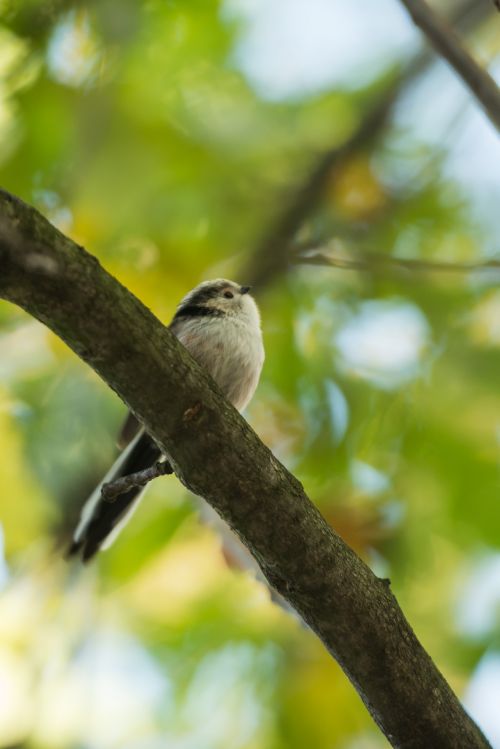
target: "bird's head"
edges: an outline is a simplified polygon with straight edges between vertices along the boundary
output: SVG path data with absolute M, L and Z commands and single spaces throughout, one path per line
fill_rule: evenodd
M 253 297 L 249 294 L 250 286 L 243 286 L 228 279 L 217 279 L 203 282 L 193 289 L 183 298 L 178 307 L 175 318 L 193 316 L 230 317 L 240 317 L 258 325 L 260 321 L 258 310 Z

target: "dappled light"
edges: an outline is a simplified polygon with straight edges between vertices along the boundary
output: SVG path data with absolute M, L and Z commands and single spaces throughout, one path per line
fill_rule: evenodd
M 411 304 L 388 300 L 387 302 L 373 301 L 364 302 L 356 315 L 352 317 L 338 333 L 336 339 L 337 353 L 340 357 L 340 367 L 345 369 L 348 374 L 370 380 L 378 386 L 390 388 L 402 385 L 418 376 L 421 371 L 420 360 L 428 338 L 428 325 L 420 310 Z
M 183 295 L 203 280 L 225 276 L 247 285 L 260 278 L 253 291 L 261 312 L 266 358 L 258 390 L 244 415 L 262 440 L 300 481 L 331 526 L 391 588 L 420 640 L 494 747 L 500 747 L 500 484 L 500 268 L 500 145 L 491 121 L 450 68 L 424 51 L 424 43 L 397 0 L 342 2 L 338 0 L 226 0 L 219 2 L 0 2 L 0 186 L 38 208 L 59 230 L 97 256 L 101 264 L 168 325 Z M 124 404 L 57 336 L 16 306 L 0 301 L 0 749 L 382 749 L 389 746 L 342 671 L 299 617 L 280 607 L 238 538 L 172 475 L 155 479 L 132 520 L 111 548 L 86 567 L 63 558 L 82 505 L 118 455 L 117 436 L 126 411 Z M 484 11 L 453 21 L 479 61 L 499 79 L 500 17 L 486 0 Z M 297 229 L 275 243 L 277 267 L 266 266 L 255 248 L 272 232 L 298 189 L 307 207 Z M 326 154 L 352 140 L 375 105 L 387 98 L 387 112 L 344 156 L 324 161 Z M 323 165 L 320 187 L 301 192 L 317 165 Z M 479 264 L 494 261 L 476 270 L 437 268 L 433 264 Z M 459 2 L 434 4 L 441 14 L 458 10 Z

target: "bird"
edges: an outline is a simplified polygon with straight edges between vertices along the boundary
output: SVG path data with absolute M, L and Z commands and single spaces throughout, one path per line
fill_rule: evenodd
M 258 384 L 265 357 L 259 310 L 248 286 L 243 286 L 233 281 L 220 278 L 202 282 L 186 294 L 179 303 L 169 328 L 195 359 L 213 378 L 227 399 L 241 412 L 251 400 Z M 108 549 L 137 507 L 144 492 L 144 486 L 130 487 L 112 501 L 102 495 L 103 485 L 153 466 L 163 460 L 164 473 L 172 473 L 168 459 L 133 414 L 129 413 L 122 428 L 119 443 L 123 450 L 101 482 L 84 505 L 67 554 L 68 557 L 79 556 L 86 563 L 101 550 Z

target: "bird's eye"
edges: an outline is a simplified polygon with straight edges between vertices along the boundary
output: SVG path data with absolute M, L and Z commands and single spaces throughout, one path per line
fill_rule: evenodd
M 228 299 L 232 299 L 234 296 L 232 292 L 228 291 L 224 292 L 224 297 Z

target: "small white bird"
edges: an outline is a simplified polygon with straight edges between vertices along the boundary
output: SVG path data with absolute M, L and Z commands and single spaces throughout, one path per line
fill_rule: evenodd
M 249 292 L 250 288 L 225 279 L 219 279 L 202 283 L 183 298 L 170 325 L 170 329 L 191 354 L 210 374 L 233 405 L 242 412 L 255 392 L 264 360 L 264 352 L 258 307 Z M 137 506 L 144 490 L 141 486 L 129 489 L 111 502 L 102 498 L 101 489 L 103 484 L 153 466 L 162 456 L 158 446 L 139 424 L 130 413 L 122 431 L 122 440 L 129 443 L 84 506 L 68 555 L 81 554 L 84 561 L 91 559 L 99 550 L 109 547 Z

